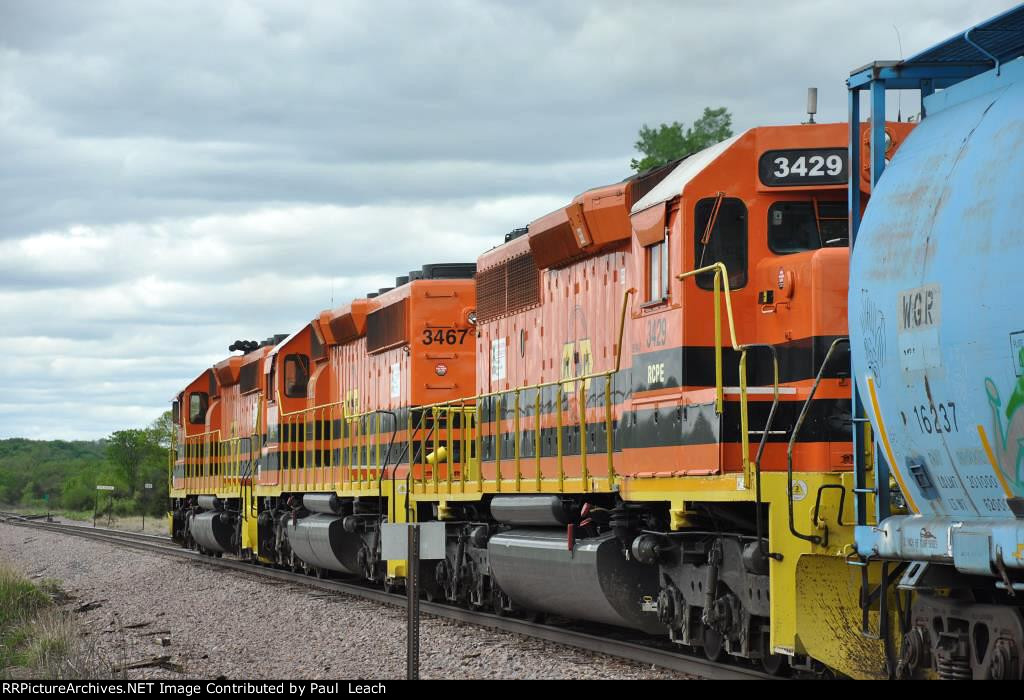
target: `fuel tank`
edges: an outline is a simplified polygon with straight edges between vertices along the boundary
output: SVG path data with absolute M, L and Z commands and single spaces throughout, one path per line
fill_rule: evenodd
M 568 617 L 636 629 L 654 634 L 664 632 L 653 605 L 658 595 L 657 568 L 626 559 L 620 542 L 611 532 L 594 538 L 577 540 L 570 552 L 565 530 L 543 529 L 514 529 L 491 536 L 487 548 L 491 572 L 500 587 L 515 603 L 530 609 Z M 645 600 L 651 612 L 644 612 Z
M 1024 60 L 1017 60 L 925 98 L 925 118 L 901 145 L 873 191 L 851 258 L 849 309 L 851 348 L 858 389 L 881 446 L 912 511 L 931 519 L 927 531 L 935 530 L 936 520 L 993 522 L 990 539 L 971 545 L 994 560 L 1000 548 L 1008 566 L 1024 566 L 1024 560 L 1011 555 L 1018 543 L 1000 541 L 997 532 L 1016 532 L 1016 527 L 1000 526 L 1024 515 L 1024 474 L 1021 470 L 1024 445 L 1024 291 L 1024 199 L 1020 177 L 1024 170 Z M 857 531 L 858 549 L 898 552 L 898 542 L 883 541 L 887 528 Z M 935 546 L 949 551 L 949 544 L 936 538 Z
M 362 538 L 356 533 L 347 532 L 343 526 L 343 518 L 323 513 L 319 513 L 294 521 L 288 519 L 285 530 L 289 545 L 296 556 L 309 565 L 340 572 L 355 574 L 360 572 L 357 557 L 362 544 Z
M 497 496 L 492 499 L 490 509 L 492 516 L 496 521 L 506 524 L 519 526 L 552 527 L 564 526 L 573 520 L 573 516 L 559 495 L 513 495 L 511 496 Z
M 206 550 L 223 553 L 233 551 L 232 541 L 234 532 L 234 528 L 229 518 L 224 512 L 211 510 L 201 512 L 191 517 L 190 529 L 193 539 Z

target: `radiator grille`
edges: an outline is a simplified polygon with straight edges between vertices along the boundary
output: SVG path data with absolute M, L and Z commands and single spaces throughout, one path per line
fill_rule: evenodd
M 258 372 L 261 362 L 255 361 L 242 366 L 240 372 L 240 392 L 244 394 L 257 389 L 259 385 L 259 379 Z
M 499 265 L 476 274 L 477 316 L 479 321 L 483 322 L 526 309 L 536 305 L 540 302 L 540 288 L 539 271 L 530 252 L 511 259 Z
M 407 306 L 408 300 L 404 299 L 372 312 L 367 316 L 367 352 L 374 352 L 396 346 L 407 342 Z

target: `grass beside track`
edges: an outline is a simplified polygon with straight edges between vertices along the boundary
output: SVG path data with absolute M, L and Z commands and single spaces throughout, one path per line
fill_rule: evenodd
M 67 679 L 108 678 L 116 675 L 112 666 L 104 662 L 90 645 L 85 642 L 75 621 L 54 603 L 64 596 L 57 581 L 44 580 L 38 586 L 10 567 L 0 564 L 0 679 Z

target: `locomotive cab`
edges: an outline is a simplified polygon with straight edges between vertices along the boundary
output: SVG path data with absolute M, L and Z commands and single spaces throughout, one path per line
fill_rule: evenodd
M 709 474 L 742 469 L 738 416 L 740 353 L 729 348 L 732 335 L 737 343 L 771 345 L 778 360 L 780 400 L 760 466 L 765 470 L 786 469 L 785 441 L 796 422 L 798 411 L 833 342 L 847 333 L 845 304 L 848 263 L 846 128 L 844 124 L 756 127 L 686 159 L 654 189 L 632 207 L 632 275 L 640 291 L 639 308 L 633 310 L 633 402 L 640 425 L 638 445 L 663 441 L 662 414 L 678 406 L 695 417 L 681 421 L 683 432 L 692 435 L 674 457 L 669 455 L 659 471 Z M 845 352 L 828 366 L 793 460 L 799 469 L 824 470 L 852 467 L 848 419 L 849 371 Z M 763 349 L 750 352 L 746 370 L 750 404 L 749 422 L 758 429 L 766 424 L 774 393 L 773 354 Z M 715 273 L 710 270 L 680 278 L 679 274 L 716 265 L 723 265 L 727 274 L 717 284 L 730 290 L 732 318 L 723 318 L 724 347 L 721 371 L 716 366 Z M 892 150 L 913 125 L 890 124 Z M 722 398 L 700 390 L 724 384 Z M 716 401 L 722 402 L 723 421 L 715 419 Z
M 389 583 L 405 574 L 398 562 L 389 565 L 380 558 L 381 524 L 407 520 L 406 483 L 413 472 L 419 478 L 450 480 L 464 476 L 464 441 L 448 439 L 463 427 L 455 421 L 439 421 L 418 406 L 460 399 L 473 391 L 473 329 L 471 321 L 475 303 L 471 264 L 435 264 L 396 279 L 396 287 L 383 289 L 335 309 L 321 312 L 315 319 L 275 348 L 268 364 L 268 468 L 261 473 L 257 490 L 259 554 L 264 560 L 322 575 L 332 572 L 358 575 L 372 581 Z M 439 454 L 438 445 L 447 446 L 443 459 L 428 460 L 428 454 Z
M 210 400 L 216 401 L 218 385 L 213 369 L 208 369 L 203 372 L 178 393 L 172 402 L 172 418 L 175 434 L 169 485 L 170 507 L 169 525 L 172 538 L 179 542 L 185 542 L 189 509 L 194 501 L 198 489 L 197 476 L 201 471 L 208 449 Z

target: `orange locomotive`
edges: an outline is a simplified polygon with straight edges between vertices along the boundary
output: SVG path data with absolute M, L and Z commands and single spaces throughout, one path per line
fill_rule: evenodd
M 449 558 L 437 564 L 436 577 L 451 600 L 574 617 L 663 633 L 716 659 L 728 654 L 759 661 L 770 670 L 827 665 L 853 676 L 873 666 L 864 649 L 875 651 L 881 672 L 882 645 L 864 645 L 854 623 L 864 614 L 849 587 L 859 588 L 861 575 L 843 560 L 851 535 L 852 456 L 846 306 L 848 256 L 846 126 L 835 124 L 756 128 L 653 172 L 580 194 L 571 204 L 536 220 L 478 259 L 477 288 L 478 318 L 476 423 L 472 426 L 481 459 L 468 467 L 470 480 L 445 484 L 413 483 L 412 500 L 431 503 L 449 526 Z M 890 124 L 890 154 L 912 125 Z M 812 597 L 797 592 L 814 581 L 828 583 Z
M 203 373 L 178 394 L 172 404 L 172 416 L 176 425 L 176 437 L 170 479 L 170 531 L 176 540 L 212 553 L 239 552 L 242 536 L 242 505 L 251 493 L 252 476 L 257 468 L 265 415 L 263 400 L 266 391 L 264 368 L 274 346 L 286 336 L 278 335 L 262 341 L 235 341 L 228 350 L 241 350 L 243 355 L 229 357 Z
M 774 345 L 779 362 L 780 402 L 775 418 L 780 427 L 791 426 L 833 340 L 846 335 L 847 233 L 844 124 L 755 128 L 690 158 L 641 177 L 583 193 L 569 205 L 531 223 L 527 231 L 479 258 L 477 376 L 480 395 L 609 371 L 622 364 L 611 383 L 617 475 L 705 475 L 740 469 L 738 386 L 717 393 L 714 274 L 711 270 L 679 280 L 679 274 L 721 263 L 727 268 L 735 333 L 742 342 Z M 847 373 L 838 361 L 825 374 L 794 455 L 802 471 L 850 468 Z M 586 386 L 587 453 L 606 453 L 604 379 L 595 376 Z M 553 386 L 541 391 L 542 469 L 545 476 L 558 474 L 553 457 Z M 815 158 L 804 176 L 763 180 L 773 158 L 800 158 Z M 770 387 L 773 375 L 770 352 L 750 355 L 749 384 Z M 565 433 L 562 464 L 567 478 L 578 479 L 582 472 L 576 433 Z M 769 436 L 761 466 L 765 470 L 786 470 L 782 434 Z M 750 422 L 764 424 L 773 394 L 750 390 Z M 575 387 L 563 384 L 563 425 L 577 424 Z M 724 350 L 720 374 L 729 382 L 738 382 L 739 351 Z M 521 430 L 533 433 L 533 394 L 521 394 Z M 494 461 L 493 420 L 485 419 L 484 463 Z M 503 460 L 511 456 L 510 418 L 503 415 Z M 621 348 L 619 322 L 625 296 L 629 297 Z M 522 456 L 533 457 L 531 441 L 521 436 Z M 910 125 L 894 124 L 890 128 L 902 137 Z M 716 418 L 716 401 L 721 402 L 722 418 Z M 821 158 L 821 177 L 812 174 Z
M 408 464 L 422 462 L 423 451 L 411 443 L 410 424 L 422 422 L 418 407 L 449 400 L 473 391 L 472 318 L 475 302 L 472 264 L 433 264 L 396 280 L 396 287 L 321 314 L 296 337 L 281 344 L 274 352 L 312 368 L 291 391 L 278 392 L 268 407 L 267 469 L 260 471 L 257 488 L 259 555 L 279 563 L 299 566 L 319 574 L 329 571 L 354 573 L 382 583 L 388 578 L 386 563 L 380 559 L 380 527 L 384 522 L 406 521 L 406 482 L 411 473 Z
M 446 522 L 447 558 L 424 564 L 428 594 L 479 607 L 581 618 L 667 635 L 716 659 L 729 655 L 757 661 L 770 671 L 830 668 L 853 677 L 883 672 L 883 648 L 861 638 L 858 625 L 879 615 L 858 601 L 862 572 L 848 566 L 853 485 L 846 305 L 848 251 L 846 125 L 758 127 L 665 167 L 580 194 L 574 201 L 514 232 L 467 269 L 415 281 L 321 314 L 290 338 L 218 364 L 203 425 L 180 416 L 184 444 L 174 475 L 175 533 L 210 551 L 228 551 L 321 574 L 333 569 L 393 585 L 405 576 L 404 562 L 381 562 L 380 541 L 383 523 L 434 519 Z M 225 381 L 258 362 L 261 381 L 247 392 Z M 249 444 L 228 443 L 251 416 L 243 405 L 257 405 Z M 178 399 L 187 409 L 211 379 L 204 373 Z M 911 127 L 888 124 L 890 155 Z M 851 174 L 867 190 L 867 172 Z
M 177 406 L 194 402 L 196 422 L 180 421 L 179 454 L 172 479 L 173 532 L 180 541 L 212 553 L 229 553 L 322 574 L 327 571 L 362 574 L 371 580 L 384 580 L 387 566 L 380 560 L 379 527 L 384 521 L 405 520 L 405 495 L 410 461 L 421 462 L 424 450 L 405 439 L 410 421 L 422 422 L 416 407 L 473 393 L 472 314 L 476 304 L 472 264 L 433 264 L 396 279 L 396 288 L 384 289 L 333 310 L 324 311 L 296 333 L 260 343 L 240 341 L 231 346 L 246 353 L 229 358 L 202 375 L 179 396 Z M 321 551 L 308 543 L 315 529 L 336 545 Z M 432 440 L 449 432 L 447 426 L 429 431 Z

